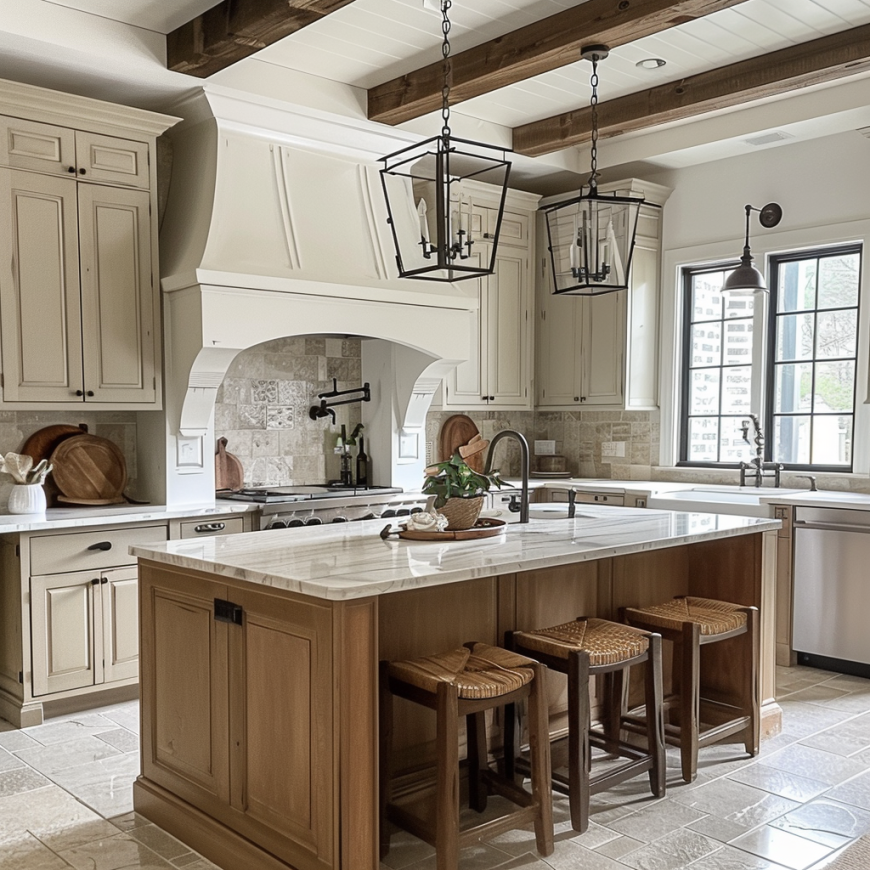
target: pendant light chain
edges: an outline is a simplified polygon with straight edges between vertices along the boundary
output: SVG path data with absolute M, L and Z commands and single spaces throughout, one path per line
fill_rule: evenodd
M 443 121 L 441 133 L 446 140 L 451 134 L 451 129 L 449 124 L 450 112 L 449 97 L 452 74 L 452 62 L 450 58 L 451 47 L 449 39 L 451 24 L 449 17 L 449 11 L 452 6 L 452 0 L 442 0 L 441 6 L 442 16 L 442 27 L 443 39 L 442 46 L 443 68 L 442 103 L 441 113 Z
M 597 71 L 598 56 L 594 53 L 591 58 L 592 66 L 591 84 L 592 92 L 590 100 L 592 127 L 591 150 L 591 175 L 589 181 L 589 185 L 593 193 L 597 190 L 597 178 L 598 174 L 597 165 L 598 121 L 598 89 L 599 79 Z

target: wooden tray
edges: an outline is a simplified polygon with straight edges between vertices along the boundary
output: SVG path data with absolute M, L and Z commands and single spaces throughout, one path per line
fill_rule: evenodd
M 505 521 L 492 518 L 479 518 L 472 529 L 452 531 L 441 531 L 409 530 L 403 526 L 398 534 L 401 539 L 420 541 L 435 541 L 468 540 L 498 536 L 504 533 L 507 525 Z
M 51 455 L 54 479 L 66 503 L 102 504 L 121 503 L 115 499 L 123 501 L 123 493 L 127 480 L 125 459 L 120 449 L 110 440 L 87 434 L 81 434 L 62 441 Z

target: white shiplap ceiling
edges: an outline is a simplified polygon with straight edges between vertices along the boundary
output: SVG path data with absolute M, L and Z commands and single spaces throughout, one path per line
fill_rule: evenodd
M 42 0 L 45 4 L 60 6 L 84 12 L 102 18 L 119 22 L 143 29 L 165 34 L 173 30 L 217 4 L 218 0 Z
M 724 10 L 614 50 L 600 68 L 602 99 L 609 99 L 870 22 L 870 0 L 749 0 L 733 8 Z M 424 8 L 422 0 L 356 0 L 352 4 L 257 54 L 258 59 L 366 89 L 436 60 L 440 57 L 440 15 Z M 463 103 L 458 111 L 508 128 L 571 110 L 588 103 L 590 66 L 580 62 Z M 453 47 L 457 52 L 578 4 L 565 0 L 455 0 L 451 11 Z M 635 62 L 650 57 L 664 58 L 668 65 L 653 71 L 638 69 Z

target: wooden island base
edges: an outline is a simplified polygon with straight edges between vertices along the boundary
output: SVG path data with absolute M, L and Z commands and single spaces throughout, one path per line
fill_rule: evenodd
M 584 615 L 616 618 L 619 606 L 652 604 L 683 593 L 760 607 L 761 647 L 759 691 L 763 737 L 779 733 L 782 712 L 774 700 L 774 619 L 775 531 L 724 538 L 556 567 L 338 601 L 285 593 L 268 587 L 143 560 L 140 569 L 142 772 L 134 787 L 134 806 L 140 812 L 226 870 L 378 870 L 377 666 L 379 659 L 409 658 L 450 649 L 470 640 L 500 644 L 506 630 L 538 628 Z M 395 704 L 394 764 L 398 795 L 412 799 L 431 775 L 435 717 L 398 698 Z M 710 698 L 739 694 L 739 645 L 726 641 L 703 648 L 703 686 Z M 563 730 L 566 705 L 563 676 L 548 674 L 551 729 Z

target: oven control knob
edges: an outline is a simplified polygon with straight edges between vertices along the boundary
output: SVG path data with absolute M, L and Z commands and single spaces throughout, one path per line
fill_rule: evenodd
M 396 516 L 406 516 L 410 515 L 410 510 L 405 508 L 396 511 Z
M 394 517 L 397 515 L 396 511 L 391 509 L 386 509 L 388 510 L 383 511 L 381 515 L 382 518 L 389 518 Z
M 364 516 L 359 518 L 359 521 L 365 521 L 375 519 L 378 517 L 375 514 L 370 512 Z
M 284 521 L 277 520 L 268 525 L 267 528 L 269 530 L 278 529 L 282 529 L 287 527 L 287 525 Z
M 423 508 L 422 508 L 418 506 L 411 509 L 410 512 L 411 515 L 417 514 L 423 512 Z
M 287 522 L 287 528 L 296 528 L 304 526 L 304 522 L 300 519 L 294 519 Z
M 347 517 L 340 516 L 336 516 L 330 521 L 333 523 L 344 523 L 348 522 L 348 521 Z
M 309 526 L 314 526 L 323 524 L 322 518 L 318 517 L 310 517 L 305 521 L 304 525 Z

